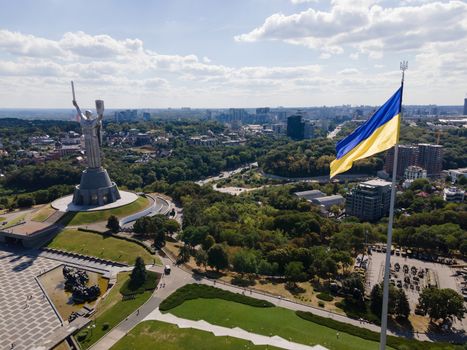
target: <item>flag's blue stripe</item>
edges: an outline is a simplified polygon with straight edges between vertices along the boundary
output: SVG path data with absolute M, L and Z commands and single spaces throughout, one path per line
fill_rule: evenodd
M 377 110 L 371 118 L 359 127 L 351 134 L 337 143 L 336 147 L 337 159 L 339 159 L 343 157 L 355 147 L 372 135 L 374 131 L 400 113 L 400 109 L 402 94 L 402 87 L 397 90 L 397 91 L 386 103 Z

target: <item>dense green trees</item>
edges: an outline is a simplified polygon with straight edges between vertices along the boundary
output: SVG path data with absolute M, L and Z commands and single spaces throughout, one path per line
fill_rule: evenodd
M 173 234 L 178 227 L 179 229 L 179 224 L 175 220 L 167 218 L 165 215 L 158 214 L 151 217 L 147 216 L 137 219 L 133 227 L 134 232 L 143 236 L 154 239 L 154 245 L 157 247 L 161 247 L 165 245 L 166 233 Z
M 410 308 L 407 297 L 403 289 L 398 289 L 390 284 L 389 289 L 388 314 L 398 317 L 408 318 L 410 312 Z M 373 287 L 371 292 L 370 301 L 370 308 L 372 312 L 376 315 L 381 316 L 382 308 L 383 291 L 382 284 L 378 284 Z
M 463 318 L 466 311 L 462 296 L 452 289 L 440 289 L 432 287 L 430 288 L 425 288 L 420 295 L 419 300 L 419 306 L 423 311 L 427 313 L 432 320 L 437 320 L 442 319 L 443 321 L 447 319 L 453 320 L 454 317 L 461 319 Z

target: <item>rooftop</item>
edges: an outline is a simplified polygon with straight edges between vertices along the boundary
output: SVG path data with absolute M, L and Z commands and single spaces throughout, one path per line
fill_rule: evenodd
M 364 185 L 378 187 L 391 186 L 391 182 L 385 181 L 386 180 L 376 179 L 372 179 L 374 180 L 365 181 L 367 182 L 362 182 L 361 185 Z

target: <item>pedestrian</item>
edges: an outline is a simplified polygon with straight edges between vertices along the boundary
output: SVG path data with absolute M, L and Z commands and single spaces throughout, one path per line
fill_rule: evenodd
M 137 311 L 136 316 L 140 316 L 139 315 L 140 310 L 138 308 Z
M 336 333 L 336 338 L 339 339 L 339 332 Z

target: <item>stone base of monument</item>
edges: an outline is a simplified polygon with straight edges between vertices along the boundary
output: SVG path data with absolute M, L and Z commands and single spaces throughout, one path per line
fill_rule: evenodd
M 120 198 L 114 202 L 103 205 L 78 205 L 73 202 L 73 195 L 66 196 L 58 199 L 52 202 L 51 206 L 55 209 L 65 212 L 69 211 L 76 212 L 80 211 L 84 212 L 89 211 L 96 211 L 116 208 L 132 203 L 138 199 L 138 195 L 134 193 L 125 191 L 119 191 Z
M 98 168 L 88 168 L 82 172 L 80 184 L 76 186 L 73 197 L 73 202 L 75 205 L 86 206 L 102 206 L 116 201 L 121 198 L 116 184 L 110 180 L 110 178 L 107 172 L 104 168 L 100 167 Z

